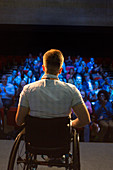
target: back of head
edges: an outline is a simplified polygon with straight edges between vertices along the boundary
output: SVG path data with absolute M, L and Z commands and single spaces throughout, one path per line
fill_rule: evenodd
M 44 54 L 43 59 L 43 65 L 45 66 L 46 72 L 46 73 L 51 74 L 55 74 L 56 76 L 59 72 L 59 71 L 63 64 L 64 60 L 64 59 L 63 55 L 61 51 L 56 49 L 52 49 L 48 51 Z

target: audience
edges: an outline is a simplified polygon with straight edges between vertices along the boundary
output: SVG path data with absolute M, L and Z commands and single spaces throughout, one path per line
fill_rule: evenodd
M 71 56 L 68 56 L 67 60 L 63 63 L 63 70 L 61 74 L 60 73 L 58 77 L 60 81 L 67 82 L 72 84 L 76 86 L 81 93 L 91 115 L 92 111 L 92 107 L 94 108 L 93 112 L 95 112 L 98 118 L 98 122 L 100 127 L 99 138 L 100 141 L 103 141 L 108 130 L 109 129 L 111 128 L 109 131 L 111 134 L 112 128 L 112 116 L 110 117 L 112 114 L 113 92 L 113 81 L 109 77 L 108 72 L 103 72 L 103 69 L 102 64 L 98 65 L 98 63 L 95 63 L 94 58 L 90 57 L 89 61 L 84 60 L 84 58 L 79 55 L 73 60 L 72 61 Z M 31 53 L 26 58 L 23 64 L 24 65 L 17 66 L 17 69 L 12 70 L 12 75 L 10 75 L 7 80 L 6 75 L 3 75 L 1 80 L 2 82 L 0 85 L 0 105 L 2 108 L 2 105 L 8 108 L 13 104 L 12 102 L 13 96 L 15 99 L 15 106 L 19 105 L 18 104 L 19 95 L 24 86 L 24 85 L 40 80 L 44 73 L 42 69 L 42 62 L 43 56 L 41 52 L 40 52 L 38 56 L 34 57 L 33 57 Z M 86 142 L 90 141 L 90 132 L 89 125 L 88 127 L 84 127 L 84 141 Z M 102 90 L 106 91 L 109 96 L 109 98 L 101 99 L 103 97 L 99 94 Z M 101 114 L 104 114 L 105 119 L 103 118 L 102 120 Z M 103 129 L 106 127 L 106 128 L 103 134 Z M 104 93 L 104 91 L 102 95 L 106 95 Z M 102 127 L 104 123 L 105 127 Z M 105 116 L 106 113 L 107 116 Z

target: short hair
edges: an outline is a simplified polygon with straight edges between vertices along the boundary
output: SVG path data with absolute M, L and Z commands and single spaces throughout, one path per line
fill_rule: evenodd
M 43 63 L 47 70 L 47 73 L 52 74 L 58 74 L 59 71 L 63 64 L 64 60 L 64 59 L 63 55 L 61 51 L 56 49 L 52 49 L 48 51 L 44 54 L 43 59 Z
M 97 95 L 99 101 L 99 99 L 102 92 L 105 96 L 105 98 L 108 102 L 109 100 L 109 95 L 107 91 L 105 90 L 100 90 Z
M 8 78 L 6 74 L 3 74 L 2 77 L 2 79 L 5 75 L 6 79 Z

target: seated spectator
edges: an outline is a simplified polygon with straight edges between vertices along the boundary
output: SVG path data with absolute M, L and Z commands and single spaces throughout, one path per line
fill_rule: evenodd
M 103 79 L 108 78 L 108 83 L 111 83 L 111 79 L 109 77 L 108 72 L 104 72 L 103 75 Z
M 14 84 L 14 79 L 16 78 L 17 74 L 17 70 L 14 69 L 12 72 L 12 75 L 8 77 L 7 82 L 13 84 Z
M 66 66 L 73 66 L 73 63 L 71 59 L 71 56 L 68 56 L 68 58 L 65 62 Z
M 97 116 L 97 118 L 100 129 L 99 134 L 98 132 L 99 141 L 102 142 L 105 140 L 106 135 L 108 135 L 108 137 L 109 141 L 113 141 L 113 121 L 112 119 L 113 115 L 113 111 L 111 102 L 109 102 L 109 97 L 108 92 L 104 90 L 100 90 L 98 94 L 98 101 L 95 102 L 95 106 L 94 107 L 95 113 Z
M 70 68 L 69 73 L 66 74 L 66 80 L 69 81 L 67 80 L 71 78 L 74 79 L 75 75 L 74 69 L 72 68 Z
M 87 95 L 85 91 L 82 90 L 80 91 L 83 99 L 90 114 L 92 114 L 92 108 L 91 104 L 89 100 L 87 100 Z M 90 140 L 90 125 L 89 124 L 85 126 L 84 129 L 84 142 L 89 142 Z
M 83 90 L 86 91 L 87 95 L 88 93 L 93 91 L 93 82 L 90 77 L 90 74 L 86 73 L 84 76 L 85 80 L 83 82 Z
M 79 65 L 77 71 L 78 74 L 84 75 L 86 72 L 85 67 L 86 69 L 86 65 L 85 61 L 82 61 Z
M 34 76 L 32 71 L 30 69 L 27 74 L 26 80 L 24 79 L 27 83 L 28 84 L 29 84 L 36 81 L 36 77 Z
M 102 65 L 98 66 L 97 64 L 94 64 L 92 71 L 92 75 L 91 73 L 92 77 L 93 80 L 97 80 L 101 81 L 103 79 L 101 73 L 100 75 L 101 70 L 100 72 L 101 68 Z
M 29 59 L 27 57 L 24 63 L 24 70 L 26 70 L 30 69 Z
M 58 75 L 59 80 L 65 82 L 66 83 L 67 82 L 65 77 L 64 77 L 62 73 Z
M 39 78 L 40 71 L 40 67 L 38 65 L 38 61 L 36 60 L 34 60 L 33 73 L 33 74 L 36 78 L 37 81 Z
M 108 93 L 109 91 L 110 86 L 111 82 L 111 79 L 109 77 L 107 72 L 105 72 L 103 76 L 103 78 L 101 82 L 100 81 L 100 85 L 102 89 L 107 91 Z
M 102 70 L 102 64 L 98 66 L 96 63 L 94 63 L 92 71 L 92 74 L 94 74 L 98 72 L 102 72 L 103 68 Z
M 42 66 L 43 62 L 43 55 L 41 51 L 39 54 L 39 56 L 37 56 L 37 61 L 40 61 Z
M 20 84 L 21 80 L 21 73 L 22 72 L 18 71 L 18 74 L 16 70 L 13 70 L 12 75 L 13 76 L 9 76 L 7 82 L 13 84 L 15 89 L 16 92 L 16 90 Z
M 111 80 L 110 89 L 109 90 L 110 98 L 109 98 L 111 103 L 112 101 L 113 103 L 113 80 Z
M 16 101 L 16 106 L 18 106 L 18 105 L 20 94 L 23 89 L 23 88 L 26 84 L 27 83 L 23 80 L 22 80 L 17 90 L 16 97 L 17 103 Z
M 31 70 L 32 70 L 33 64 L 34 59 L 33 58 L 31 53 L 29 53 L 28 60 L 29 65 Z
M 74 64 L 74 66 L 77 70 L 79 66 L 79 63 L 78 58 L 76 58 Z
M 99 82 L 98 81 L 94 81 L 93 88 L 93 90 L 94 91 L 90 92 L 90 94 L 88 94 L 90 102 L 94 102 L 97 101 L 98 97 L 97 96 L 98 92 L 102 89 L 99 88 Z
M 21 78 L 21 73 L 22 72 L 18 71 L 17 75 L 14 80 L 14 84 L 13 84 L 15 88 L 15 91 L 17 89 L 20 84 L 22 79 Z
M 12 101 L 14 94 L 15 96 L 15 92 L 14 85 L 12 84 L 7 82 L 7 77 L 8 76 L 4 75 L 2 77 L 2 83 L 0 83 L 0 94 L 2 99 L 3 105 L 5 108 L 9 108 L 12 104 L 13 100 Z
M 66 74 L 67 72 L 65 62 L 63 62 L 62 69 L 63 67 L 62 73 Z
M 94 63 L 94 58 L 90 58 L 90 61 L 87 63 L 88 71 L 90 74 L 93 68 L 93 66 L 95 62 Z
M 39 71 L 40 74 L 40 70 L 42 66 L 41 56 L 39 56 L 41 57 L 37 56 L 37 64 Z M 41 55 L 41 54 L 40 53 L 40 55 Z
M 71 78 L 69 78 L 67 82 L 71 84 L 75 85 L 75 83 L 73 79 Z
M 82 76 L 79 74 L 77 74 L 75 80 L 75 85 L 76 87 L 79 91 L 83 89 L 82 82 Z

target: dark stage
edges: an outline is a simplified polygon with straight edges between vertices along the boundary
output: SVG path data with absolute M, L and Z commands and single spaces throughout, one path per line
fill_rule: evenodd
M 81 170 L 112 170 L 113 168 L 113 143 L 86 143 L 80 142 L 80 152 L 81 166 Z M 7 167 L 9 155 L 14 141 L 9 140 L 0 140 L 0 169 L 3 170 L 7 170 Z M 39 166 L 39 169 L 43 170 L 44 169 L 50 169 L 52 170 L 59 169 L 63 170 L 65 168 L 57 168 L 55 167 L 49 168 L 41 166 Z

